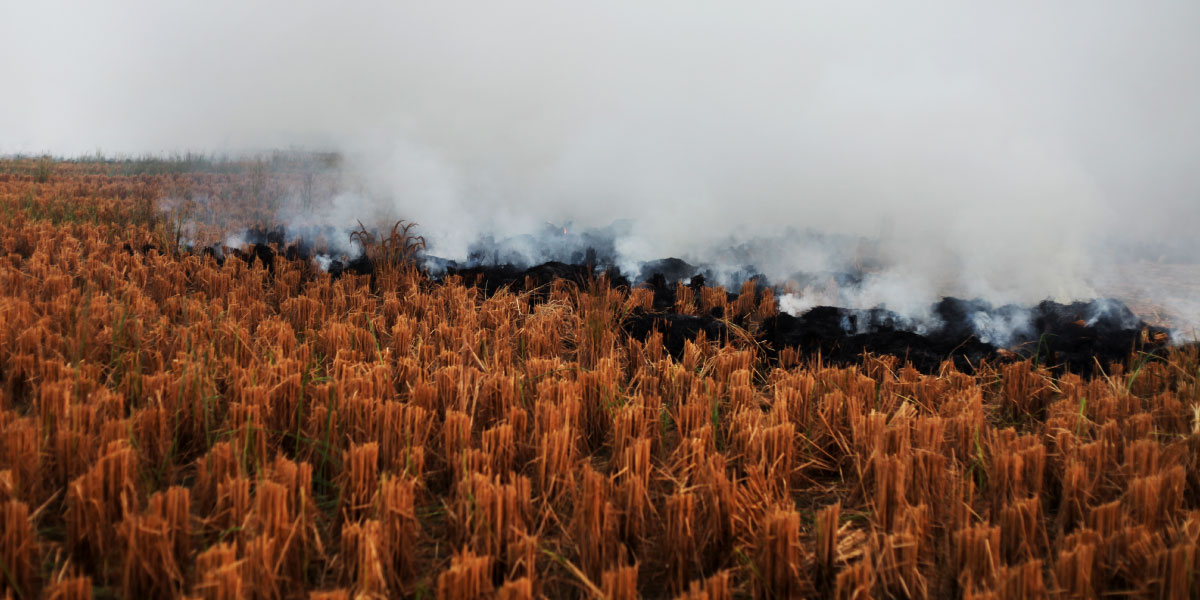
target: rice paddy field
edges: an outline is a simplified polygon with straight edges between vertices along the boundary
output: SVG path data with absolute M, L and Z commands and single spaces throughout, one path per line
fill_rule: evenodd
M 924 374 L 889 356 L 864 356 L 859 365 L 832 367 L 815 360 L 773 361 L 752 335 L 689 341 L 680 357 L 665 352 L 660 334 L 640 341 L 621 332 L 623 318 L 650 305 L 651 291 L 562 282 L 486 295 L 460 278 L 434 282 L 412 266 L 406 240 L 374 237 L 375 271 L 334 277 L 305 260 L 223 260 L 181 248 L 182 220 L 162 199 L 204 195 L 206 212 L 189 215 L 188 236 L 213 242 L 234 228 L 269 223 L 276 190 L 306 185 L 303 173 L 174 163 L 71 163 L 13 159 L 0 164 L 0 593 L 9 598 L 690 598 L 1200 598 L 1200 359 L 1194 346 L 1106 365 L 1087 378 L 1021 360 Z M 778 310 L 774 295 L 749 286 L 724 308 L 749 324 Z

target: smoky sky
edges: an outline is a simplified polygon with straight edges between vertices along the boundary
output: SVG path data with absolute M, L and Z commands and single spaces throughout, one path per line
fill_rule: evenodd
M 777 236 L 790 228 L 855 235 L 878 241 L 895 280 L 911 286 L 949 281 L 973 294 L 1020 298 L 1087 294 L 1090 280 L 1115 259 L 1160 253 L 1200 259 L 1194 235 L 1200 225 L 1200 6 L 1195 1 L 933 2 L 390 2 L 5 2 L 0 9 L 0 152 L 57 154 L 234 153 L 294 147 L 341 151 L 360 195 L 342 204 L 381 203 L 420 223 L 435 249 L 453 257 L 482 232 L 527 231 L 547 221 L 593 227 L 632 218 L 634 234 L 621 243 L 629 256 L 701 255 L 732 241 Z M 812 249 L 781 245 L 761 262 L 809 264 Z

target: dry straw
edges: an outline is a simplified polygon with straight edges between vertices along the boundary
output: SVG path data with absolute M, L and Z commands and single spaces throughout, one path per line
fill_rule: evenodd
M 725 334 L 685 340 L 663 326 L 638 339 L 625 333 L 630 315 L 654 312 L 655 291 L 614 286 L 604 275 L 578 282 L 527 280 L 498 291 L 455 276 L 435 283 L 414 267 L 424 242 L 406 221 L 379 233 L 361 226 L 353 237 L 374 264 L 371 275 L 328 274 L 282 247 L 228 249 L 223 260 L 181 247 L 183 230 L 158 220 L 155 198 L 207 197 L 189 230 L 199 248 L 255 226 L 268 227 L 276 211 L 258 197 L 305 185 L 303 173 L 242 165 L 244 172 L 119 175 L 93 163 L 55 163 L 53 177 L 37 182 L 21 159 L 8 159 L 0 173 L 0 521 L 0 594 L 13 598 L 188 597 L 211 599 L 407 597 L 476 598 L 600 597 L 1075 598 L 1192 598 L 1200 595 L 1200 356 L 1194 347 L 1131 357 L 1088 378 L 1029 361 L 1007 360 L 962 374 L 949 361 L 924 374 L 899 357 L 864 355 L 855 365 L 829 365 L 806 347 L 771 348 L 755 338 L 779 307 L 773 293 L 750 281 L 729 295 L 722 288 L 676 285 L 673 312 L 720 316 Z

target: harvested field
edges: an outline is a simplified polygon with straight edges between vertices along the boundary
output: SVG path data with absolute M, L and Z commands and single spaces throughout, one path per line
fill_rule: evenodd
M 951 357 L 917 368 L 900 353 L 872 354 L 866 345 L 830 363 L 816 320 L 785 328 L 770 289 L 628 287 L 604 276 L 564 277 L 562 271 L 490 288 L 464 273 L 434 281 L 413 266 L 417 232 L 366 236 L 370 265 L 333 275 L 279 247 L 246 248 L 237 259 L 186 250 L 179 215 L 159 199 L 205 196 L 204 211 L 186 221 L 197 248 L 249 227 L 270 227 L 272 186 L 304 183 L 301 173 L 191 172 L 132 173 L 129 166 L 9 161 L 0 169 L 0 521 L 0 592 L 12 598 L 534 598 L 1098 598 L 1194 598 L 1200 595 L 1200 359 L 1196 346 L 1168 347 L 1147 327 L 1082 368 L 1035 351 L 1029 359 L 995 349 L 963 364 Z

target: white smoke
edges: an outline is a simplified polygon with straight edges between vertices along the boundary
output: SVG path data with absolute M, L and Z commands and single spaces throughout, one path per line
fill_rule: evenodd
M 231 233 L 223 240 L 222 245 L 226 247 L 240 249 L 249 243 L 244 230 L 240 229 Z
M 1165 256 L 1200 263 L 1200 168 L 1200 4 L 1184 0 L 969 3 L 957 2 L 659 2 L 351 3 L 218 1 L 185 5 L 123 0 L 114 3 L 12 2 L 0 9 L 0 53 L 0 78 L 13 84 L 0 98 L 0 152 L 129 153 L 177 151 L 238 152 L 298 145 L 340 151 L 347 157 L 344 178 L 319 207 L 280 212 L 290 227 L 348 227 L 398 217 L 419 222 L 433 254 L 461 260 L 481 236 L 512 237 L 571 220 L 579 230 L 631 218 L 631 230 L 616 242 L 623 265 L 674 255 L 732 273 L 749 263 L 779 282 L 799 272 L 852 272 L 856 257 L 842 245 L 788 235 L 789 228 L 867 240 L 876 262 L 853 291 L 796 290 L 799 305 L 823 302 L 821 293 L 853 305 L 880 304 L 916 315 L 941 294 L 988 298 L 995 304 L 1093 296 L 1116 284 L 1153 298 L 1166 284 L 1114 271 L 1114 265 Z
M 317 254 L 313 259 L 315 265 L 322 271 L 328 271 L 334 260 L 331 256 L 323 254 Z

